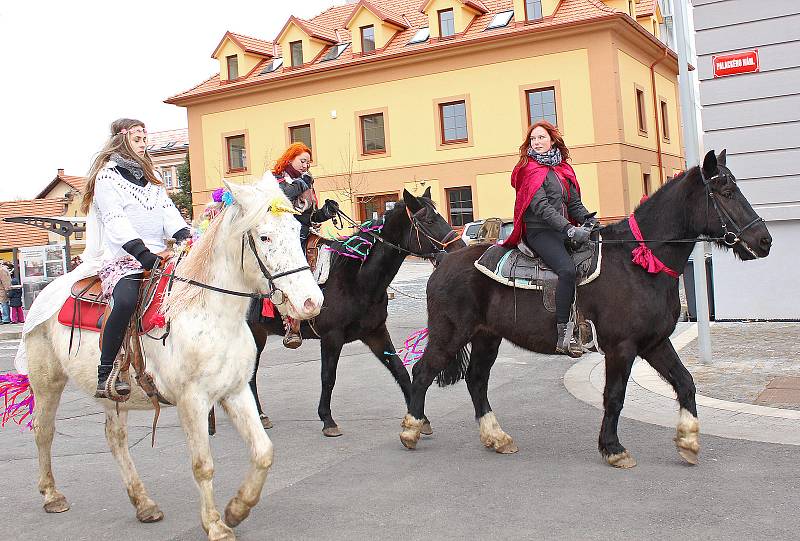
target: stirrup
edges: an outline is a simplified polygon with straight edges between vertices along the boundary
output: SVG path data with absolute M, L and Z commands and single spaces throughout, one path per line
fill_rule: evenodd
M 283 345 L 287 348 L 291 349 L 295 349 L 299 347 L 302 343 L 302 336 L 298 333 L 290 331 L 283 337 Z
M 581 357 L 583 352 L 579 344 L 574 341 L 574 334 L 575 326 L 574 322 L 571 321 L 565 324 L 565 331 L 563 336 L 557 335 L 555 352 L 559 354 L 563 354 L 573 358 Z
M 130 396 L 131 388 L 129 384 L 120 378 L 121 368 L 119 355 L 114 362 L 111 371 L 102 386 L 98 381 L 98 386 L 95 394 L 95 398 L 106 398 L 116 402 L 122 402 L 127 401 Z

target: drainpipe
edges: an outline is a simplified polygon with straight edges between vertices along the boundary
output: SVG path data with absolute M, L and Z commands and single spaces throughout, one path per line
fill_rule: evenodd
M 656 138 L 657 158 L 659 177 L 659 186 L 664 185 L 663 165 L 663 161 L 661 145 L 661 137 L 659 123 L 659 118 L 660 114 L 656 91 L 655 70 L 655 66 L 668 58 L 668 48 L 664 46 L 664 55 L 650 64 L 651 89 L 652 89 Z

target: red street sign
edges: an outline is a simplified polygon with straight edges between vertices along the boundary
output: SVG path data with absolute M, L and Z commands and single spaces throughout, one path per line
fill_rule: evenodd
M 715 78 L 746 73 L 760 72 L 758 49 L 730 54 L 713 56 L 712 59 L 714 75 Z

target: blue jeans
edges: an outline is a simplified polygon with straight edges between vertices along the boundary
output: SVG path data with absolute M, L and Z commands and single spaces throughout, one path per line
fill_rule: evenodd
M 8 302 L 0 302 L 0 311 L 2 315 L 2 323 L 10 323 L 10 308 Z

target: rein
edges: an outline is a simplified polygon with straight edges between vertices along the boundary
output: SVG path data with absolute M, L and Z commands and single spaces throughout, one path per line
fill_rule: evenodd
M 459 238 L 457 233 L 453 229 L 446 235 L 444 240 L 439 240 L 433 237 L 421 223 L 411 214 L 409 209 L 405 208 L 414 229 L 409 231 L 409 241 L 414 231 L 416 231 L 418 244 L 422 249 L 421 240 L 419 236 L 420 232 L 434 244 L 438 244 L 442 247 L 434 252 L 420 253 L 404 248 L 385 239 L 378 232 L 367 230 L 362 230 L 361 225 L 354 220 L 341 210 L 336 211 L 338 216 L 349 223 L 361 232 L 371 235 L 375 240 L 384 244 L 400 252 L 425 259 L 434 260 L 435 256 L 445 252 L 444 248 Z M 453 234 L 454 238 L 447 240 Z
M 279 288 L 275 287 L 274 281 L 283 277 L 310 269 L 308 265 L 272 275 L 262 261 L 258 254 L 252 234 L 249 231 L 242 236 L 242 260 L 243 262 L 244 246 L 247 242 L 256 260 L 263 275 L 268 280 L 270 292 L 264 293 L 251 293 L 232 290 L 218 287 L 193 280 L 176 275 L 174 270 L 171 274 L 166 274 L 162 272 L 157 273 L 159 277 L 165 277 L 205 289 L 229 295 L 243 297 L 247 297 L 260 300 L 269 299 L 276 305 L 282 304 L 285 300 L 286 296 Z M 177 264 L 175 268 L 177 271 Z

